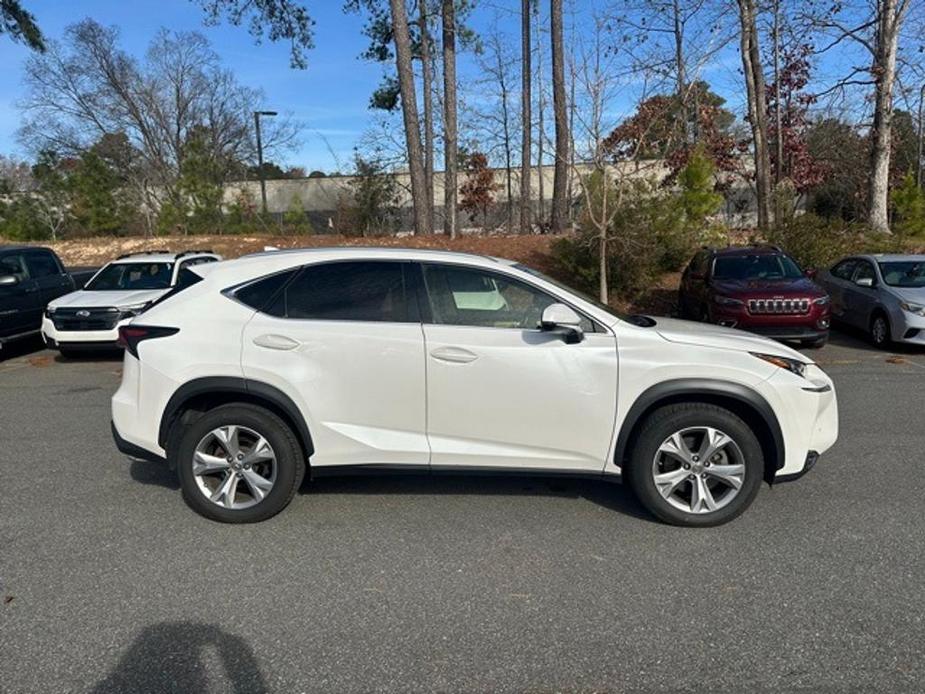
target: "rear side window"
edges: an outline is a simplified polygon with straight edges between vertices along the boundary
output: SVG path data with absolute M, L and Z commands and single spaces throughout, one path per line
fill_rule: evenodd
M 853 259 L 848 259 L 839 263 L 832 268 L 831 273 L 834 277 L 845 280 L 850 280 L 858 261 Z
M 363 261 L 333 263 L 305 267 L 269 308 L 269 313 L 294 319 L 313 320 L 334 320 L 380 322 L 408 322 L 417 320 L 408 309 L 404 277 L 404 263 L 394 262 Z
M 34 278 L 38 278 L 61 275 L 62 270 L 57 261 L 50 253 L 39 251 L 30 251 L 25 255 L 30 274 Z
M 297 270 L 288 271 L 274 274 L 251 283 L 237 290 L 234 295 L 239 301 L 252 308 L 259 311 L 265 311 L 281 317 L 285 315 L 284 302 L 280 302 L 278 311 L 268 307 L 272 299 L 274 299 L 285 284 L 296 274 Z
M 16 276 L 21 282 L 29 277 L 23 255 L 21 254 L 8 254 L 0 257 L 0 276 L 5 275 L 11 275 Z

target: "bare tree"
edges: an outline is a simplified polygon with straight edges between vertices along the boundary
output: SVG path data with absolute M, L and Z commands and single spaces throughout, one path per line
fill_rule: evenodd
M 456 0 L 442 0 L 443 60 L 444 92 L 444 154 L 445 170 L 444 187 L 445 191 L 444 206 L 444 233 L 451 238 L 455 238 L 457 233 L 458 215 L 457 205 L 458 195 L 458 149 L 456 52 Z
M 562 0 L 551 0 L 551 22 L 553 101 L 555 128 L 555 164 L 551 221 L 552 232 L 560 232 L 565 229 L 567 218 L 569 143 L 568 120 L 568 109 L 566 101 L 566 93 L 563 36 L 563 17 Z
M 434 203 L 434 144 L 433 71 L 433 59 L 428 0 L 418 0 L 419 57 L 421 62 L 422 86 L 422 95 L 424 115 L 424 172 L 427 189 L 427 199 L 428 213 L 431 223 L 428 233 L 433 233 Z
M 414 230 L 416 235 L 424 235 L 432 232 L 433 224 L 431 216 L 432 200 L 428 201 L 427 196 L 429 188 L 426 179 L 419 118 L 412 60 L 412 49 L 408 25 L 407 13 L 404 0 L 390 0 L 391 21 L 400 91 L 406 142 L 412 189 L 412 199 L 414 211 Z
M 532 116 L 531 112 L 532 102 L 531 87 L 532 83 L 531 54 L 531 0 L 521 0 L 521 112 L 522 134 L 520 190 L 520 231 L 523 235 L 531 231 L 531 172 L 532 150 L 531 136 L 532 132 Z
M 748 108 L 748 118 L 752 135 L 755 164 L 755 178 L 757 198 L 758 229 L 766 230 L 770 227 L 772 195 L 768 132 L 768 121 L 764 75 L 761 58 L 757 20 L 757 8 L 755 0 L 738 0 L 741 30 L 740 37 L 740 48 L 746 85 Z
M 31 56 L 25 67 L 27 95 L 22 104 L 25 122 L 19 136 L 33 151 L 52 150 L 64 156 L 78 153 L 107 135 L 123 133 L 131 147 L 139 153 L 140 161 L 128 174 L 144 178 L 137 187 L 171 197 L 177 196 L 177 183 L 191 136 L 195 133 L 207 143 L 210 155 L 216 160 L 244 164 L 254 159 L 255 145 L 250 124 L 251 111 L 261 108 L 263 97 L 259 91 L 240 85 L 229 71 L 222 69 L 207 41 L 200 34 L 160 32 L 151 43 L 144 61 L 135 60 L 118 47 L 118 33 L 88 19 L 67 29 L 64 44 L 50 43 L 46 54 Z M 299 128 L 285 117 L 268 122 L 263 141 L 265 150 L 278 152 L 294 142 Z

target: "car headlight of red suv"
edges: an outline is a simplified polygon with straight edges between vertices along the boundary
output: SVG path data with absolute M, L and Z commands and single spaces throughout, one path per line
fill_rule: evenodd
M 744 301 L 730 297 L 720 295 L 716 295 L 713 299 L 715 303 L 721 306 L 728 307 L 739 307 L 744 306 Z

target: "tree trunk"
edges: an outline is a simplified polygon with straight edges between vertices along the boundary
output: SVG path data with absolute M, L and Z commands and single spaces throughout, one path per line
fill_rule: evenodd
M 564 61 L 562 0 L 551 0 L 551 24 L 553 99 L 555 127 L 555 162 L 551 224 L 551 228 L 554 233 L 564 231 L 566 226 L 567 212 L 566 207 L 567 199 L 569 140 Z
M 672 8 L 673 16 L 673 32 L 675 47 L 676 90 L 679 108 L 679 114 L 683 128 L 682 137 L 682 144 L 687 145 L 691 142 L 692 136 L 687 98 L 686 71 L 684 59 L 684 28 L 681 19 L 681 13 L 680 0 L 673 0 Z
M 545 176 L 544 172 L 545 150 L 545 121 L 544 117 L 546 106 L 545 96 L 544 71 L 542 48 L 543 43 L 538 22 L 536 28 L 537 65 L 535 70 L 537 77 L 537 98 L 538 102 L 537 125 L 537 168 L 538 174 L 537 181 L 539 206 L 536 214 L 538 223 L 541 228 L 545 227 L 546 218 L 545 203 Z
M 427 12 L 428 7 L 427 0 L 419 0 L 419 16 L 418 20 L 420 37 L 423 106 L 424 112 L 424 172 L 427 189 L 427 212 L 430 223 L 428 233 L 433 233 L 434 207 L 434 126 L 433 99 L 433 73 L 429 19 Z
M 774 15 L 773 24 L 773 42 L 775 115 L 775 126 L 776 130 L 775 153 L 776 163 L 774 169 L 774 183 L 779 186 L 784 174 L 784 151 L 782 106 L 781 97 L 782 91 L 781 87 L 780 56 L 780 0 L 775 0 L 773 8 Z M 780 214 L 775 205 L 775 215 Z
M 769 230 L 771 223 L 771 178 L 768 143 L 768 123 L 765 88 L 758 36 L 755 0 L 738 0 L 741 28 L 740 47 L 747 90 L 748 114 L 753 140 L 754 151 L 758 226 L 761 231 Z
M 520 197 L 520 231 L 523 235 L 531 232 L 531 195 L 532 125 L 531 52 L 531 0 L 522 0 L 521 6 L 522 56 L 522 83 L 521 87 L 522 139 Z
M 871 130 L 870 186 L 868 195 L 869 213 L 868 222 L 872 230 L 889 235 L 889 181 L 893 111 L 893 90 L 895 82 L 899 30 L 909 4 L 908 0 L 879 0 L 877 4 L 878 12 L 874 62 L 872 71 L 875 77 L 875 96 L 873 124 Z
M 429 215 L 431 204 L 427 202 L 428 187 L 426 183 L 419 121 L 412 63 L 412 52 L 406 11 L 404 0 L 390 0 L 392 27 L 396 52 L 396 64 L 398 74 L 409 167 L 410 171 L 414 217 L 414 233 L 419 236 L 429 233 L 432 227 Z
M 456 238 L 458 217 L 457 212 L 457 165 L 458 143 L 457 110 L 456 43 L 456 15 L 455 0 L 443 0 L 442 5 L 444 84 L 444 154 L 445 166 L 444 233 L 450 238 Z

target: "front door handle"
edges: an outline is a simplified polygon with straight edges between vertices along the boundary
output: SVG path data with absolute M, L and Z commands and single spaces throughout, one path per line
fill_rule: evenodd
M 431 356 L 437 360 L 452 363 L 458 363 L 463 364 L 475 361 L 478 357 L 478 355 L 466 349 L 458 347 L 442 347 L 431 350 Z
M 293 339 L 283 335 L 271 334 L 259 335 L 253 339 L 253 343 L 258 346 L 269 349 L 284 351 L 292 350 L 298 347 L 300 343 Z

